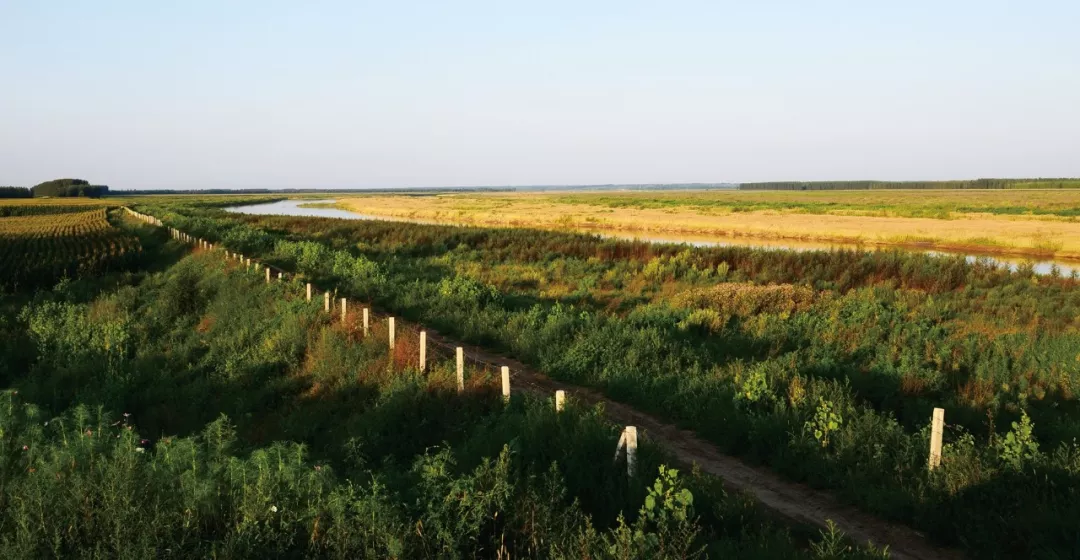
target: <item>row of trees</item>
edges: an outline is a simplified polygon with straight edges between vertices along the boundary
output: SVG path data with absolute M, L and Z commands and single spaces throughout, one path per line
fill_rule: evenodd
M 108 194 L 109 188 L 103 185 L 91 185 L 88 181 L 81 179 L 72 179 L 64 178 L 44 182 L 35 186 L 30 189 L 34 197 L 84 197 L 97 198 Z
M 861 190 L 884 189 L 997 189 L 1020 188 L 1080 188 L 1080 179 L 1059 178 L 1007 179 L 984 178 L 969 180 L 931 181 L 794 181 L 743 183 L 739 185 L 739 190 Z
M 0 187 L 0 198 L 31 198 L 32 194 L 30 189 L 23 187 L 6 186 L 4 187 Z
M 91 185 L 87 180 L 63 178 L 44 182 L 31 188 L 10 186 L 0 187 L 0 199 L 9 198 L 56 197 L 83 197 L 98 198 L 106 195 L 110 192 L 108 186 L 100 185 Z

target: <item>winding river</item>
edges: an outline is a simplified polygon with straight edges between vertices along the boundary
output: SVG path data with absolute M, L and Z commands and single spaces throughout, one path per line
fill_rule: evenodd
M 716 246 L 742 246 L 768 249 L 804 251 L 842 248 L 867 250 L 867 248 L 852 244 L 817 242 L 810 242 L 734 237 L 654 236 L 603 232 L 598 235 L 617 239 L 638 240 L 659 243 L 686 244 L 699 247 Z M 232 206 L 223 209 L 229 212 L 256 215 L 280 215 L 365 220 L 376 220 L 434 224 L 439 222 L 383 217 L 363 214 L 336 208 L 305 207 L 301 205 L 334 203 L 334 200 L 318 200 L 289 199 L 268 203 Z M 1080 274 L 1080 263 L 1055 260 L 1039 260 L 1005 257 L 987 254 L 963 253 L 964 257 L 971 262 L 982 259 L 1016 270 L 1020 265 L 1031 264 L 1035 273 L 1042 275 L 1050 274 L 1055 266 L 1064 277 L 1074 273 Z M 924 253 L 953 256 L 962 254 L 925 249 Z M 586 233 L 599 233 L 594 231 L 581 230 Z

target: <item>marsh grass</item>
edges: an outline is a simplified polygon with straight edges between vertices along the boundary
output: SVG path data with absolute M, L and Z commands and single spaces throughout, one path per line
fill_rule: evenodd
M 749 237 L 757 239 L 905 245 L 904 237 L 920 237 L 919 243 L 942 249 L 977 249 L 1041 257 L 1048 254 L 1041 237 L 1061 246 L 1053 251 L 1064 258 L 1080 258 L 1080 224 L 1080 190 L 1030 191 L 995 190 L 971 191 L 919 191 L 825 191 L 809 192 L 759 191 L 716 191 L 541 194 L 456 194 L 422 197 L 375 195 L 341 198 L 335 206 L 368 214 L 417 220 L 496 226 L 533 227 L 561 230 L 578 228 L 612 232 L 709 237 Z M 982 238 L 992 243 L 966 243 L 973 238 Z
M 1071 556 L 1076 546 L 1068 537 L 1077 502 L 1052 497 L 1049 489 L 1074 483 L 1080 470 L 1073 439 L 1080 436 L 1080 411 L 1075 400 L 1080 302 L 1074 279 L 1035 277 L 1028 269 L 1012 273 L 983 263 L 908 253 L 839 251 L 798 253 L 735 248 L 689 248 L 616 241 L 563 233 L 282 218 L 232 218 L 193 208 L 158 209 L 173 223 L 213 238 L 242 240 L 246 247 L 312 278 L 340 285 L 351 294 L 469 341 L 508 352 L 552 377 L 602 390 L 610 396 L 694 430 L 727 451 L 766 464 L 793 479 L 836 490 L 843 498 L 884 516 L 914 524 L 945 542 L 961 544 L 977 556 L 1028 555 L 1039 549 Z M 994 443 L 1027 411 L 1041 448 L 1017 472 Z M 935 405 L 948 409 L 947 450 L 940 473 L 927 473 L 928 421 Z M 806 427 L 823 406 L 840 417 L 825 443 Z M 973 511 L 1004 511 L 1021 508 L 1036 522 L 1019 524 Z
M 715 481 L 694 473 L 675 474 L 660 468 L 668 459 L 645 439 L 640 450 L 638 478 L 630 479 L 610 464 L 618 429 L 604 421 L 599 410 L 571 404 L 557 415 L 549 400 L 517 395 L 505 406 L 487 374 L 469 371 L 469 389 L 461 396 L 448 382 L 451 364 L 435 361 L 428 376 L 387 351 L 385 337 L 365 337 L 301 298 L 298 283 L 271 283 L 207 253 L 200 253 L 90 295 L 64 284 L 25 303 L 15 319 L 5 311 L 0 327 L 29 341 L 32 350 L 25 374 L 11 380 L 13 387 L 0 393 L 0 556 L 7 558 L 285 557 L 462 558 L 505 556 L 533 558 L 689 558 L 703 552 L 778 558 L 881 558 L 881 552 L 849 548 L 830 535 L 812 539 L 809 547 L 772 522 L 744 497 L 726 495 Z M 692 503 L 646 507 L 648 488 L 694 499 Z M 371 270 L 352 263 L 337 260 L 339 274 Z M 416 349 L 408 335 L 400 348 Z M 284 247 L 283 256 L 304 254 Z M 369 279 L 351 286 L 371 287 Z

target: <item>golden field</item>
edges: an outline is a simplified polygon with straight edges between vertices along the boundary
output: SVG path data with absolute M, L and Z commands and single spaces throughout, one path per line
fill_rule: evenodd
M 580 193 L 468 193 L 419 196 L 373 195 L 353 196 L 339 199 L 338 206 L 355 212 L 382 217 L 468 225 L 536 227 L 656 236 L 672 235 L 700 240 L 737 237 L 768 240 L 789 240 L 886 246 L 900 246 L 1080 260 L 1080 190 L 889 191 L 648 191 Z

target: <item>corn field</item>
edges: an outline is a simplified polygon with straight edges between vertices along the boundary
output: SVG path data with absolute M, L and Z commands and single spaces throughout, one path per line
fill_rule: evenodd
M 5 272 L 0 282 L 4 289 L 44 285 L 63 277 L 89 273 L 101 273 L 124 263 L 142 251 L 139 242 L 135 237 L 121 231 L 110 224 L 105 207 L 90 210 L 47 214 L 0 217 L 0 260 Z

